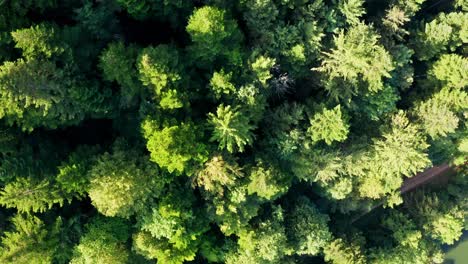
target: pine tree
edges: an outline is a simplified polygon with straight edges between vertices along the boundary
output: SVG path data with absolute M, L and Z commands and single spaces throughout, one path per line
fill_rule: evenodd
M 238 151 L 243 152 L 246 146 L 253 144 L 253 132 L 254 126 L 250 124 L 248 117 L 243 113 L 242 113 L 238 107 L 231 108 L 231 106 L 225 106 L 222 104 L 217 107 L 216 115 L 210 112 L 208 122 L 213 128 L 213 133 L 210 141 L 218 141 L 220 150 L 226 149 L 228 152 L 233 153 Z
M 348 99 L 353 95 L 361 91 L 377 92 L 383 88 L 383 79 L 390 76 L 390 72 L 394 67 L 390 55 L 383 47 L 378 44 L 379 35 L 375 32 L 371 26 L 360 23 L 350 28 L 347 32 L 340 31 L 338 35 L 334 37 L 334 47 L 328 52 L 324 52 L 324 57 L 321 66 L 314 69 L 325 74 L 325 88 L 333 99 Z
M 319 112 L 314 115 L 310 120 L 310 125 L 306 132 L 311 136 L 313 142 L 324 140 L 327 145 L 331 145 L 335 141 L 341 142 L 346 140 L 349 130 L 349 126 L 346 122 L 342 116 L 341 109 L 340 105 L 339 105 L 330 110 L 324 108 Z
M 59 241 L 57 232 L 60 224 L 60 218 L 53 224 L 49 226 L 36 216 L 28 215 L 18 214 L 11 218 L 13 229 L 5 232 L 1 240 L 0 255 L 0 261 L 3 263 L 11 263 L 26 264 L 31 263 L 46 264 L 54 262 L 54 256 L 58 248 Z

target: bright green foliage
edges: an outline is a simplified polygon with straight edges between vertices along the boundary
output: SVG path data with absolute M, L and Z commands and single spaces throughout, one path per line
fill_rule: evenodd
M 359 24 L 360 20 L 360 18 L 364 13 L 365 15 L 365 10 L 363 6 L 364 2 L 363 0 L 340 0 L 338 4 L 338 9 L 346 18 L 346 23 L 353 25 Z
M 389 73 L 393 68 L 392 60 L 388 52 L 382 46 L 378 45 L 379 36 L 370 26 L 360 23 L 351 28 L 346 32 L 340 31 L 338 35 L 334 37 L 334 48 L 329 52 L 324 52 L 324 58 L 320 67 L 316 68 L 317 71 L 324 72 L 326 76 L 325 87 L 332 98 L 348 98 L 357 92 L 361 89 L 365 91 L 376 92 L 383 88 L 383 77 L 390 77 Z
M 418 11 L 421 9 L 421 5 L 427 0 L 397 0 L 393 2 L 395 2 L 395 5 L 402 9 L 408 17 L 413 17 L 416 13 Z
M 423 236 L 406 214 L 398 213 L 392 213 L 384 219 L 382 224 L 387 228 L 391 230 L 393 238 L 397 246 L 384 248 L 377 248 L 372 250 L 369 258 L 372 263 L 384 264 L 389 263 L 405 263 L 410 259 L 412 263 L 420 264 L 427 263 L 441 263 L 442 258 L 442 253 L 429 241 L 420 238 Z
M 25 61 L 20 59 L 14 62 L 5 62 L 0 68 L 0 117 L 4 118 L 10 124 L 16 123 L 21 126 L 24 130 L 31 130 L 39 126 L 44 126 L 52 128 L 65 124 L 75 123 L 82 120 L 87 113 L 102 110 L 103 95 L 99 94 L 97 88 L 92 85 L 85 87 L 86 83 L 71 78 L 71 73 L 57 68 L 53 63 L 46 61 L 29 60 Z
M 369 153 L 359 157 L 354 163 L 357 164 L 351 173 L 359 176 L 359 191 L 361 196 L 376 199 L 399 188 L 402 182 L 402 176 L 411 177 L 428 166 L 430 162 L 425 151 L 428 147 L 424 137 L 418 130 L 417 126 L 409 123 L 409 121 L 402 111 L 392 117 L 392 126 L 383 132 L 382 138 L 375 141 Z
M 53 263 L 55 254 L 58 247 L 59 240 L 57 234 L 57 229 L 61 222 L 59 218 L 56 223 L 50 226 L 48 226 L 36 216 L 30 215 L 17 214 L 11 219 L 14 229 L 4 232 L 3 235 L 0 250 L 0 262 L 5 263 L 30 264 L 28 263 L 46 264 Z
M 134 247 L 148 258 L 152 259 L 156 258 L 158 262 L 169 263 L 183 263 L 194 259 L 200 243 L 200 236 L 208 229 L 207 224 L 198 210 L 193 208 L 194 197 L 190 190 L 182 188 L 173 189 L 164 195 L 158 203 L 153 207 L 152 211 L 142 216 L 139 222 L 141 232 L 136 235 Z
M 250 181 L 247 187 L 248 193 L 250 195 L 255 194 L 258 196 L 267 200 L 273 200 L 285 193 L 290 185 L 291 178 L 274 166 L 270 166 L 260 161 L 257 165 L 250 170 L 250 174 L 248 176 Z
M 151 160 L 155 162 L 161 167 L 172 173 L 173 172 L 179 174 L 184 172 L 189 175 L 191 175 L 195 167 L 205 162 L 208 158 L 207 148 L 205 144 L 200 143 L 201 134 L 196 126 L 191 123 L 182 123 L 178 125 L 168 126 L 160 128 L 155 122 L 148 119 L 142 125 L 144 135 L 147 140 L 147 147 L 151 154 Z
M 256 263 L 260 264 L 267 263 L 282 263 L 281 261 L 285 255 L 291 252 L 287 243 L 287 238 L 283 224 L 283 213 L 280 207 L 273 212 L 273 216 L 267 221 L 259 223 L 255 230 L 247 229 L 241 232 L 238 242 L 239 247 L 236 253 L 232 255 L 228 255 L 226 259 L 226 264 L 245 263 Z
M 242 168 L 230 157 L 225 158 L 221 155 L 215 155 L 209 160 L 205 163 L 203 169 L 197 172 L 195 180 L 196 185 L 202 188 L 207 192 L 214 193 L 218 195 L 223 195 L 225 187 L 231 186 L 235 183 L 237 178 L 243 177 Z
M 462 208 L 456 205 L 445 197 L 440 198 L 434 193 L 428 193 L 418 192 L 411 196 L 407 204 L 412 206 L 409 210 L 412 215 L 413 215 L 425 232 L 425 235 L 429 236 L 432 239 L 438 240 L 445 244 L 452 244 L 460 238 L 464 228 L 466 211 Z
M 328 223 L 330 219 L 327 215 L 320 213 L 314 204 L 306 197 L 299 197 L 296 202 L 287 220 L 288 224 L 287 230 L 295 252 L 300 255 L 318 255 L 324 247 L 331 241 L 332 235 L 328 228 Z
M 267 99 L 263 90 L 257 85 L 251 84 L 246 84 L 248 85 L 241 86 L 238 90 L 236 94 L 237 98 L 236 98 L 240 105 L 239 108 L 241 108 L 243 114 L 242 114 L 245 119 L 249 118 L 252 123 L 255 124 L 261 119 L 267 106 Z
M 214 0 L 0 0 L 0 207 L 0 263 L 39 264 L 129 264 L 170 263 L 287 264 L 325 262 L 333 264 L 414 264 L 443 263 L 442 246 L 456 243 L 466 226 L 468 131 L 467 1 L 409 0 L 242 0 L 236 1 Z
M 164 175 L 159 173 L 158 168 L 143 155 L 137 151 L 129 149 L 125 149 L 120 146 L 116 146 L 112 154 L 106 153 L 97 158 L 96 164 L 93 165 L 89 173 L 90 182 L 89 195 L 93 204 L 101 214 L 108 216 L 118 216 L 126 218 L 143 209 L 148 201 L 153 197 L 157 197 L 161 192 L 164 185 L 167 180 Z
M 275 65 L 276 61 L 275 59 L 263 56 L 259 56 L 251 65 L 253 73 L 256 78 L 263 86 L 267 86 L 267 82 L 272 76 L 272 75 L 270 71 L 274 65 Z
M 70 154 L 67 160 L 62 163 L 58 168 L 58 173 L 56 177 L 56 181 L 60 186 L 60 190 L 69 196 L 70 195 L 77 198 L 83 198 L 86 194 L 89 188 L 89 183 L 88 172 L 93 164 L 95 156 L 100 148 L 94 147 L 80 146 L 77 150 Z
M 210 218 L 214 219 L 223 233 L 227 236 L 236 233 L 238 233 L 245 228 L 253 217 L 257 216 L 260 204 L 260 201 L 253 196 L 248 195 L 248 189 L 246 184 L 241 181 L 237 181 L 235 185 L 229 186 L 224 190 L 223 195 L 206 195 L 208 211 L 210 214 Z
M 219 141 L 219 149 L 225 149 L 231 153 L 244 151 L 246 145 L 248 146 L 252 144 L 253 140 L 253 131 L 254 127 L 250 122 L 249 118 L 237 107 L 231 108 L 231 106 L 225 106 L 222 104 L 217 107 L 216 115 L 209 113 L 209 124 L 213 127 L 213 131 L 211 139 L 213 141 Z
M 428 73 L 429 77 L 432 82 L 437 83 L 442 87 L 446 86 L 459 89 L 466 88 L 468 85 L 468 58 L 460 56 L 456 54 L 444 54 L 434 63 Z
M 218 56 L 225 58 L 227 64 L 237 65 L 241 63 L 241 57 L 239 44 L 242 38 L 242 34 L 239 30 L 235 21 L 227 17 L 226 11 L 210 6 L 205 6 L 195 10 L 193 14 L 190 16 L 186 30 L 191 37 L 193 44 L 190 48 L 192 57 L 198 67 L 212 67 L 210 64 L 214 62 Z
M 468 42 L 468 14 L 465 12 L 453 12 L 451 13 L 440 13 L 435 19 L 428 23 L 426 23 L 422 29 L 418 31 L 412 43 L 418 59 L 423 61 L 428 60 L 440 53 L 444 53 L 448 50 L 453 51 L 458 47 Z
M 466 91 L 455 89 L 446 88 L 442 88 L 439 92 L 433 95 L 433 99 L 434 101 L 439 103 L 448 107 L 453 111 L 457 113 L 462 113 L 468 109 L 468 94 Z
M 179 59 L 178 51 L 173 47 L 165 45 L 160 45 L 156 47 L 148 47 L 142 50 L 138 58 L 137 69 L 138 67 L 139 77 L 143 84 L 151 88 L 155 96 L 162 108 L 169 109 L 179 108 L 183 106 L 183 91 L 181 91 L 179 87 L 182 76 L 181 71 L 182 71 Z
M 75 248 L 74 256 L 70 263 L 73 264 L 125 264 L 129 259 L 129 253 L 126 247 L 126 242 L 129 237 L 129 227 L 127 223 L 121 219 L 117 218 L 109 218 L 98 216 L 92 220 L 92 222 L 87 225 L 87 231 L 81 238 L 79 243 Z
M 216 98 L 216 99 L 220 99 L 222 95 L 229 95 L 235 92 L 236 88 L 235 87 L 232 83 L 231 81 L 232 77 L 232 73 L 225 73 L 223 69 L 219 72 L 214 72 L 212 77 L 210 80 L 210 84 L 209 86 L 211 90 Z
M 11 33 L 13 38 L 16 43 L 15 47 L 21 49 L 23 54 L 27 58 L 43 58 L 47 59 L 53 56 L 59 55 L 64 52 L 68 47 L 60 40 L 60 36 L 59 29 L 52 25 L 43 24 L 39 24 L 31 27 L 32 28 L 20 29 L 15 31 Z
M 422 127 L 426 133 L 434 139 L 440 137 L 445 137 L 449 133 L 453 133 L 458 126 L 459 120 L 457 116 L 451 111 L 449 106 L 439 101 L 435 98 L 431 98 L 424 102 L 420 103 L 416 109 L 415 108 L 416 114 L 421 121 Z
M 137 55 L 137 48 L 133 46 L 126 47 L 122 42 L 111 42 L 106 49 L 104 49 L 99 58 L 100 59 L 99 66 L 103 73 L 104 80 L 117 82 L 121 87 L 121 91 L 124 103 L 128 104 L 132 97 L 138 94 L 141 90 L 140 85 L 137 79 L 137 72 L 135 67 L 135 63 Z
M 328 244 L 324 249 L 325 261 L 332 264 L 363 264 L 367 263 L 360 244 L 359 238 L 355 238 L 349 241 L 341 238 L 337 238 Z
M 310 125 L 307 132 L 311 137 L 313 142 L 324 140 L 327 145 L 331 145 L 335 141 L 341 142 L 346 140 L 349 130 L 349 126 L 344 119 L 342 115 L 340 105 L 338 105 L 330 110 L 323 108 L 321 112 L 315 114 L 310 120 Z
M 455 0 L 454 2 L 454 6 L 459 8 L 464 11 L 468 11 L 468 2 L 465 0 Z
M 43 212 L 51 208 L 55 204 L 63 205 L 65 198 L 58 188 L 51 183 L 48 179 L 39 179 L 32 177 L 28 177 L 26 178 L 18 178 L 14 181 L 7 184 L 0 192 L 0 204 L 8 208 L 15 208 L 20 212 Z

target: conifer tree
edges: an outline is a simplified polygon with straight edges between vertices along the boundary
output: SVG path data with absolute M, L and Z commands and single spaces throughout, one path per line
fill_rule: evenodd
M 324 52 L 324 57 L 320 67 L 314 69 L 318 71 L 322 72 L 326 75 L 324 83 L 325 88 L 332 98 L 341 99 L 348 99 L 353 95 L 362 91 L 377 92 L 383 88 L 383 79 L 390 76 L 390 71 L 394 68 L 390 54 L 384 48 L 378 44 L 379 35 L 375 32 L 371 26 L 360 23 L 350 28 L 346 33 L 342 29 L 334 39 L 334 47 L 328 52 Z
M 217 107 L 216 116 L 212 113 L 209 114 L 209 123 L 213 128 L 213 132 L 211 140 L 219 142 L 219 147 L 221 150 L 226 149 L 228 152 L 233 153 L 238 151 L 243 153 L 245 146 L 251 145 L 253 141 L 253 132 L 254 126 L 250 124 L 250 119 L 242 113 L 238 107 L 231 108 L 231 106 L 225 106 L 221 104 Z

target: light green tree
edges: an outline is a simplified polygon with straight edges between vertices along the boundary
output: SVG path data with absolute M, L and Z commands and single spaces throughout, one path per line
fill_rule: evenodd
M 75 246 L 74 255 L 70 263 L 75 264 L 125 264 L 129 259 L 129 250 L 127 249 L 126 242 L 129 237 L 129 224 L 120 218 L 109 218 L 100 216 L 96 216 L 86 227 L 87 231 L 80 239 L 79 244 Z
M 327 145 L 331 145 L 335 141 L 341 142 L 346 140 L 349 130 L 349 126 L 344 119 L 341 111 L 341 107 L 342 106 L 338 105 L 330 110 L 323 107 L 321 111 L 316 113 L 313 117 L 309 119 L 310 125 L 307 131 L 308 135 L 311 137 L 313 142 L 324 140 Z
M 0 261 L 3 263 L 12 263 L 25 264 L 29 263 L 46 264 L 53 263 L 55 254 L 59 246 L 58 229 L 60 225 L 60 219 L 57 220 L 56 223 L 49 226 L 36 216 L 30 215 L 17 214 L 11 218 L 13 229 L 4 232 L 1 240 L 0 253 Z
M 162 168 L 172 173 L 180 174 L 184 173 L 191 175 L 195 172 L 195 168 L 208 160 L 208 155 L 207 146 L 200 142 L 202 134 L 197 126 L 190 122 L 160 127 L 155 120 L 147 119 L 142 124 L 144 135 L 147 140 L 147 147 L 151 154 L 151 160 L 155 162 Z
M 341 99 L 349 99 L 352 95 L 361 91 L 377 92 L 383 88 L 383 81 L 385 77 L 390 77 L 390 71 L 394 68 L 390 54 L 384 48 L 378 44 L 379 36 L 371 26 L 360 23 L 348 29 L 348 32 L 340 31 L 334 38 L 334 47 L 328 52 L 324 52 L 323 60 L 320 67 L 314 69 L 325 74 L 324 86 L 332 98 Z
M 242 61 L 240 49 L 240 42 L 243 38 L 235 20 L 228 18 L 226 11 L 212 6 L 205 6 L 195 10 L 189 19 L 186 29 L 194 43 L 189 48 L 193 60 L 196 61 L 198 67 L 205 68 L 211 68 L 214 61 L 219 57 L 225 59 L 224 64 L 231 65 L 239 65 Z
M 116 144 L 111 154 L 105 153 L 98 157 L 95 166 L 94 164 L 89 172 L 90 183 L 89 196 L 93 204 L 101 214 L 108 216 L 117 216 L 127 218 L 145 208 L 147 202 L 161 193 L 163 187 L 167 181 L 164 174 L 160 173 L 156 165 L 152 163 L 143 155 L 137 151 L 117 145 Z
M 209 113 L 209 123 L 213 129 L 211 140 L 219 142 L 219 149 L 225 149 L 231 153 L 238 152 L 236 151 L 243 152 L 245 148 L 253 143 L 254 136 L 252 131 L 255 127 L 250 122 L 249 118 L 237 107 L 225 106 L 222 104 L 217 107 L 216 115 L 212 113 Z
M 184 92 L 180 87 L 183 74 L 182 64 L 180 63 L 178 50 L 173 47 L 166 45 L 160 45 L 156 47 L 148 47 L 142 50 L 138 58 L 137 68 L 138 68 L 139 77 L 143 84 L 151 88 L 152 92 L 158 101 L 161 107 L 165 109 L 181 108 L 184 104 Z

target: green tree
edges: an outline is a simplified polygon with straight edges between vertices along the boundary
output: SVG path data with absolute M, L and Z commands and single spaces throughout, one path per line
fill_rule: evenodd
M 359 159 L 352 162 L 360 165 L 353 168 L 352 174 L 360 175 L 359 180 L 358 189 L 361 196 L 376 199 L 380 197 L 386 193 L 390 193 L 400 187 L 403 181 L 402 176 L 410 177 L 430 165 L 430 161 L 426 152 L 428 145 L 425 141 L 425 138 L 418 129 L 418 126 L 410 123 L 404 112 L 401 111 L 392 117 L 391 126 L 383 130 L 382 138 L 375 140 L 370 151 L 362 155 L 355 155 Z
M 435 193 L 419 191 L 411 195 L 407 201 L 406 206 L 409 212 L 415 219 L 420 227 L 425 231 L 424 234 L 432 239 L 438 240 L 443 243 L 451 245 L 461 237 L 465 223 L 465 210 L 452 201 L 445 195 L 438 195 Z
M 450 13 L 440 13 L 436 18 L 429 22 L 424 24 L 422 28 L 415 33 L 410 43 L 415 51 L 416 56 L 419 60 L 424 61 L 430 60 L 432 58 L 447 51 L 453 51 L 467 41 L 466 39 L 468 18 L 468 14 L 465 12 L 452 12 Z
M 249 196 L 255 194 L 260 197 L 267 200 L 273 200 L 279 197 L 285 193 L 288 189 L 291 183 L 292 178 L 275 166 L 268 165 L 260 160 L 252 169 L 251 167 L 248 177 L 250 181 L 247 187 L 248 192 Z
M 67 160 L 62 162 L 58 167 L 58 173 L 55 180 L 60 185 L 60 190 L 68 196 L 71 196 L 80 199 L 85 197 L 89 189 L 90 182 L 88 172 L 94 163 L 95 157 L 99 150 L 99 147 L 80 146 L 68 156 Z
M 281 207 L 275 209 L 270 217 L 265 221 L 259 222 L 255 228 L 248 228 L 244 230 L 239 234 L 238 247 L 237 252 L 232 252 L 235 254 L 229 254 L 226 258 L 226 263 L 230 264 L 239 263 L 256 263 L 260 264 L 265 263 L 281 263 L 285 255 L 291 254 L 292 250 L 288 246 L 286 233 L 283 224 L 283 213 Z
M 43 126 L 54 128 L 60 125 L 74 123 L 81 121 L 85 116 L 86 112 L 92 111 L 89 106 L 98 106 L 93 102 L 101 103 L 103 99 L 95 87 L 91 87 L 87 88 L 83 87 L 84 83 L 71 79 L 70 73 L 57 68 L 52 62 L 32 60 L 25 61 L 21 59 L 15 62 L 7 62 L 0 66 L 0 88 L 1 100 L 0 117 L 4 118 L 10 124 L 16 123 L 21 126 L 24 130 L 32 130 L 36 127 Z
M 252 131 L 254 128 L 247 116 L 241 112 L 239 107 L 230 108 L 232 106 L 225 106 L 222 104 L 217 107 L 216 115 L 209 113 L 209 118 L 208 123 L 212 126 L 213 130 L 211 141 L 218 141 L 220 150 L 226 149 L 231 153 L 244 151 L 246 145 L 248 146 L 253 143 L 254 136 Z
M 117 82 L 121 88 L 122 104 L 129 105 L 134 97 L 138 95 L 142 91 L 141 86 L 137 78 L 137 71 L 135 63 L 136 62 L 138 49 L 135 46 L 131 45 L 127 47 L 121 42 L 111 42 L 102 52 L 99 58 L 99 67 L 102 71 L 104 80 L 112 82 L 113 81 Z
M 98 157 L 95 163 L 89 171 L 90 184 L 89 195 L 93 204 L 101 214 L 108 216 L 117 216 L 127 218 L 145 208 L 147 202 L 160 194 L 167 180 L 164 174 L 160 173 L 157 167 L 152 163 L 143 155 L 137 151 L 131 149 L 122 142 L 117 142 L 111 154 L 105 153 Z
M 54 204 L 64 205 L 65 196 L 57 187 L 53 185 L 51 181 L 47 179 L 40 179 L 32 177 L 25 177 L 27 178 L 18 177 L 13 181 L 4 186 L 3 190 L 0 191 L 0 204 L 8 208 L 15 208 L 20 212 L 43 212 L 49 209 L 51 209 Z
M 224 188 L 235 184 L 236 179 L 240 178 L 244 176 L 242 169 L 232 157 L 225 155 L 216 154 L 205 163 L 203 168 L 195 174 L 195 184 L 200 187 L 205 191 L 211 193 L 215 193 L 221 195 L 224 193 Z
M 201 235 L 208 230 L 207 222 L 203 220 L 202 213 L 198 208 L 194 207 L 195 198 L 191 192 L 183 187 L 174 186 L 153 206 L 152 211 L 142 215 L 139 219 L 139 226 L 141 231 L 135 235 L 134 246 L 138 252 L 151 259 L 156 259 L 160 262 L 169 263 L 181 263 L 194 259 L 200 245 Z
M 58 218 L 55 223 L 51 225 L 48 225 L 34 215 L 28 215 L 18 214 L 11 218 L 13 229 L 4 232 L 1 240 L 0 255 L 0 261 L 3 263 L 13 263 L 24 264 L 31 263 L 46 264 L 53 263 L 55 254 L 56 254 L 59 246 L 58 229 L 61 222 Z
M 211 68 L 213 63 L 218 58 L 223 58 L 226 65 L 238 65 L 242 63 L 240 47 L 240 42 L 243 38 L 235 20 L 228 18 L 226 11 L 212 6 L 205 6 L 198 9 L 190 16 L 186 30 L 189 34 L 193 42 L 189 49 L 192 59 L 197 62 L 197 66 L 205 68 Z
M 146 119 L 142 125 L 144 135 L 147 140 L 147 147 L 151 154 L 151 160 L 155 162 L 161 167 L 172 173 L 180 174 L 185 173 L 189 175 L 193 174 L 197 166 L 203 164 L 208 158 L 207 146 L 199 141 L 202 135 L 198 127 L 189 122 L 173 125 L 159 126 L 155 120 Z
M 422 127 L 426 133 L 434 139 L 440 137 L 445 137 L 449 133 L 453 133 L 458 126 L 459 120 L 457 116 L 451 111 L 450 107 L 434 98 L 431 98 L 428 100 L 420 103 L 415 110 L 415 112 L 421 122 Z
M 350 28 L 347 32 L 340 31 L 338 35 L 334 37 L 334 47 L 330 51 L 325 53 L 320 67 L 314 69 L 318 71 L 323 72 L 326 76 L 324 82 L 325 88 L 329 93 L 332 98 L 341 99 L 349 99 L 352 95 L 361 91 L 377 92 L 383 88 L 383 79 L 390 76 L 390 71 L 394 68 L 390 54 L 384 48 L 378 44 L 379 36 L 371 26 L 360 23 Z
M 314 115 L 310 120 L 310 125 L 306 132 L 311 136 L 313 142 L 324 140 L 327 145 L 331 145 L 335 141 L 341 142 L 346 140 L 349 130 L 349 126 L 344 119 L 341 112 L 341 107 L 342 106 L 338 105 L 330 110 L 324 108 L 319 112 Z
M 433 64 L 431 68 L 428 72 L 429 77 L 428 78 L 431 84 L 435 84 L 440 87 L 449 87 L 459 89 L 465 88 L 468 84 L 468 59 L 457 54 L 444 54 Z
M 28 59 L 37 58 L 41 58 L 48 59 L 54 56 L 60 55 L 68 50 L 69 48 L 60 37 L 60 31 L 58 27 L 51 24 L 40 24 L 27 28 L 21 29 L 11 32 L 12 37 L 16 44 L 15 47 L 21 49 L 24 57 Z
M 287 221 L 287 232 L 295 252 L 300 255 L 318 255 L 322 250 L 332 239 L 332 235 L 329 230 L 328 223 L 330 219 L 328 215 L 320 213 L 314 204 L 306 197 L 302 196 L 295 201 L 295 204 L 288 216 Z
M 343 15 L 346 19 L 346 23 L 351 25 L 355 25 L 360 23 L 360 17 L 365 14 L 365 10 L 363 6 L 364 2 L 363 0 L 340 0 L 338 3 L 338 8 L 339 12 L 343 14 Z
M 180 61 L 178 51 L 173 47 L 166 45 L 160 45 L 156 47 L 148 47 L 142 50 L 138 57 L 137 68 L 138 68 L 139 78 L 144 85 L 150 87 L 151 91 L 159 102 L 160 106 L 164 109 L 170 109 L 179 108 L 184 105 L 184 92 L 180 87 L 183 74 L 183 66 Z
M 264 56 L 258 56 L 251 64 L 251 66 L 253 74 L 258 81 L 265 87 L 267 85 L 267 81 L 273 77 L 270 71 L 273 67 L 275 65 L 276 61 L 275 59 Z
M 74 248 L 74 255 L 70 263 L 75 264 L 96 264 L 100 263 L 105 264 L 125 264 L 129 259 L 129 250 L 127 249 L 126 242 L 129 237 L 129 227 L 128 223 L 121 219 L 117 218 L 109 218 L 100 216 L 96 216 L 89 224 L 86 225 L 87 232 L 81 237 L 79 244 Z
M 362 237 L 356 237 L 349 241 L 345 239 L 339 238 L 335 239 L 326 245 L 323 250 L 325 255 L 324 259 L 329 263 L 336 264 L 362 264 L 367 263 L 366 258 L 363 252 L 362 247 Z
M 232 94 L 235 92 L 236 88 L 232 82 L 231 83 L 232 76 L 232 72 L 226 73 L 222 70 L 218 72 L 214 72 L 212 77 L 210 81 L 209 87 L 213 93 L 216 99 L 220 99 L 222 95 L 226 95 L 227 96 Z

